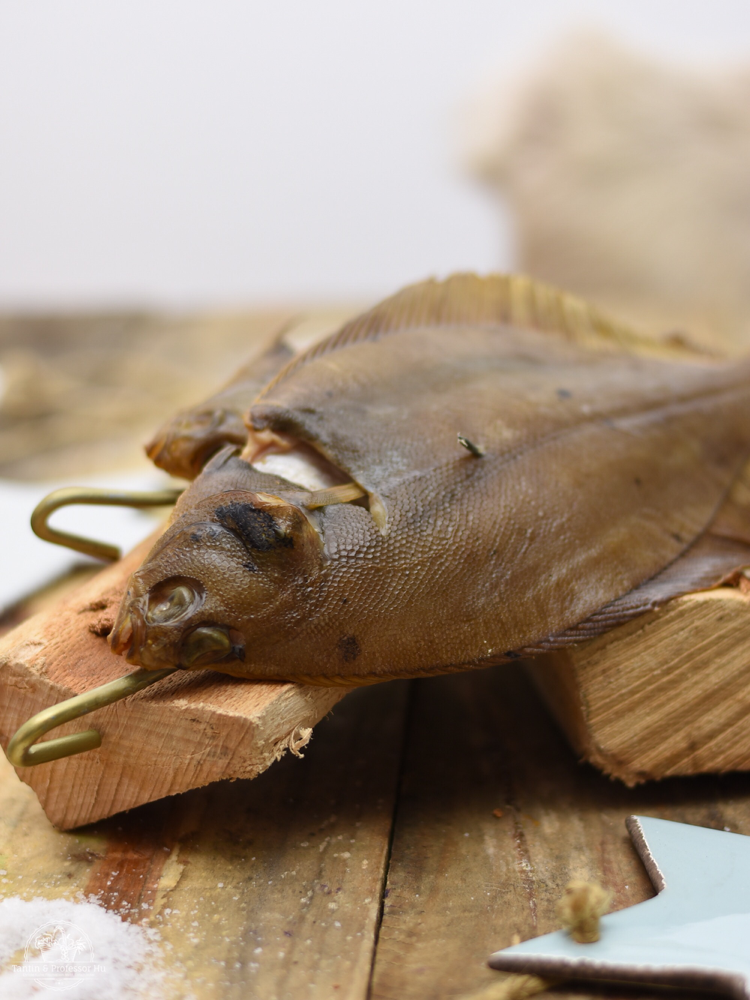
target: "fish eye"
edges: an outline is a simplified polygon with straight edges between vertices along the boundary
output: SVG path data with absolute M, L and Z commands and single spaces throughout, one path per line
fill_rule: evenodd
M 233 646 L 227 629 L 219 626 L 208 625 L 199 627 L 190 633 L 183 642 L 180 652 L 180 664 L 185 667 L 191 668 L 209 665 L 225 659 L 233 652 Z
M 202 589 L 196 581 L 188 581 L 184 579 L 174 578 L 161 582 L 151 589 L 148 600 L 148 608 L 144 618 L 151 624 L 167 624 L 177 621 L 202 604 L 203 595 Z

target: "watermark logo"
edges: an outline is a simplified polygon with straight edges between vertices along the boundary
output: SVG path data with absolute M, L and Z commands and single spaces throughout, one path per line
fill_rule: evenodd
M 14 966 L 14 972 L 25 978 L 33 979 L 40 987 L 61 992 L 70 989 L 95 975 L 105 971 L 105 966 L 95 962 L 92 944 L 87 934 L 74 923 L 63 920 L 47 922 L 35 930 L 26 944 L 23 964 Z

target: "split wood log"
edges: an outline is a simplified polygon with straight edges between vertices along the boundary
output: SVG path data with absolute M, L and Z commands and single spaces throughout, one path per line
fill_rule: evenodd
M 731 578 L 737 584 L 685 595 L 587 642 L 539 657 L 528 664 L 533 680 L 579 756 L 630 786 L 653 778 L 750 769 L 750 579 L 741 573 Z M 750 463 L 746 464 L 712 525 L 712 534 L 747 542 L 750 522 Z
M 71 829 L 143 803 L 223 779 L 256 776 L 287 751 L 297 752 L 308 741 L 313 727 L 349 689 L 317 688 L 288 683 L 262 683 L 242 681 L 207 670 L 192 674 L 180 672 L 131 697 L 54 731 L 54 737 L 93 726 L 103 735 L 101 748 L 56 761 L 16 770 L 20 778 L 34 789 L 48 818 L 61 829 Z M 40 710 L 123 675 L 129 670 L 123 658 L 112 653 L 106 639 L 128 578 L 154 542 L 152 537 L 122 560 L 101 572 L 63 601 L 25 621 L 0 641 L 0 742 L 4 749 L 19 726 Z
M 647 780 L 670 776 L 750 770 L 750 598 L 744 588 L 725 587 L 683 596 L 604 635 L 577 646 L 529 661 L 528 668 L 547 704 L 576 751 L 597 768 L 631 786 Z

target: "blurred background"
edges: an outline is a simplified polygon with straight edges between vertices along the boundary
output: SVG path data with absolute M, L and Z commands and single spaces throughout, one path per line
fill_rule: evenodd
M 376 298 L 429 273 L 511 266 L 515 257 L 512 228 L 465 171 L 466 118 L 486 91 L 506 91 L 548 66 L 549 52 L 574 33 L 593 31 L 642 58 L 720 74 L 750 59 L 750 4 L 745 0 L 595 0 L 587 3 L 561 0 L 381 0 L 376 5 L 340 0 L 256 2 L 252 0 L 31 0 L 27 4 L 3 0 L 0 9 L 0 303 L 5 310 L 120 307 L 197 308 Z M 499 105 L 491 128 L 502 123 Z
M 382 0 L 378 3 L 227 0 L 29 0 L 0 0 L 0 501 L 6 525 L 5 565 L 14 573 L 26 556 L 8 546 L 21 535 L 31 500 L 53 485 L 99 476 L 140 485 L 154 481 L 140 446 L 162 419 L 211 392 L 283 324 L 312 324 L 320 332 L 409 282 L 458 270 L 520 269 L 577 292 L 659 336 L 685 331 L 716 349 L 738 351 L 750 338 L 750 15 L 749 0 L 651 0 L 579 2 L 568 0 Z

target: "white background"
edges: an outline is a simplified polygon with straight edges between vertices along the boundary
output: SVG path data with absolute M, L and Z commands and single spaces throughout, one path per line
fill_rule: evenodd
M 487 80 L 542 55 L 548 41 L 579 25 L 599 25 L 626 43 L 675 59 L 727 62 L 750 54 L 749 0 L 605 0 L 575 3 L 558 0 L 105 0 L 0 0 L 0 309 L 146 305 L 172 308 L 375 298 L 411 280 L 460 268 L 488 269 L 511 264 L 512 240 L 490 201 L 459 170 L 456 127 L 466 101 Z

